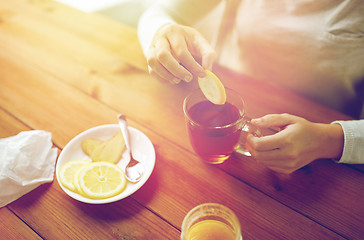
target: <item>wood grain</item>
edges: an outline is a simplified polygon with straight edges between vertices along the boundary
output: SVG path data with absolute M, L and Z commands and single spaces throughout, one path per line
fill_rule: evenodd
M 0 208 L 0 216 L 1 214 L 0 223 L 1 226 L 0 231 L 0 235 L 2 239 L 9 239 L 30 240 L 35 240 L 42 239 L 20 219 L 9 210 L 10 209 L 4 208 Z
M 100 238 L 121 239 L 178 239 L 181 223 L 186 213 L 197 204 L 208 202 L 218 202 L 227 206 L 237 213 L 242 226 L 244 239 L 361 239 L 364 234 L 364 209 L 360 201 L 363 197 L 364 174 L 358 170 L 326 160 L 319 160 L 292 175 L 281 175 L 268 170 L 251 159 L 234 156 L 221 166 L 206 165 L 195 155 L 190 145 L 185 127 L 182 106 L 183 99 L 191 90 L 197 88 L 196 82 L 174 86 L 156 81 L 148 75 L 145 61 L 138 43 L 135 30 L 95 14 L 86 14 L 48 0 L 20 0 L 8 1 L 2 0 L 0 6 L 0 122 L 0 137 L 12 136 L 23 130 L 40 129 L 50 131 L 55 145 L 61 149 L 75 136 L 81 132 L 97 125 L 116 123 L 116 115 L 120 112 L 127 116 L 129 124 L 145 133 L 153 142 L 157 155 L 156 166 L 148 182 L 132 196 L 113 204 L 99 205 L 88 205 L 76 201 L 64 194 L 56 181 L 39 187 L 8 206 L 19 218 L 29 226 L 30 236 L 33 230 L 45 239 L 96 239 Z M 213 69 L 227 86 L 240 92 L 246 101 L 249 116 L 255 117 L 270 113 L 286 112 L 298 115 L 313 121 L 328 123 L 337 119 L 351 119 L 346 116 L 279 88 L 267 85 L 217 66 Z M 12 212 L 0 213 L 1 217 Z
M 164 218 L 174 226 L 180 228 L 183 217 L 194 205 L 211 200 L 226 204 L 236 211 L 243 222 L 252 221 L 250 232 L 255 232 L 257 237 L 269 238 L 275 235 L 284 235 L 290 238 L 295 238 L 299 236 L 312 237 L 320 232 L 325 236 L 340 238 L 333 233 L 283 205 L 272 200 L 258 191 L 231 177 L 217 168 L 205 165 L 192 153 L 168 141 L 164 137 L 131 122 L 131 124 L 146 133 L 156 146 L 158 163 L 155 172 L 145 187 L 135 194 L 136 200 L 156 212 L 162 213 Z M 116 111 L 99 103 L 91 97 L 86 95 L 64 83 L 43 73 L 36 68 L 16 68 L 16 63 L 7 62 L 8 70 L 4 71 L 6 78 L 3 82 L 4 92 L 0 101 L 1 105 L 14 110 L 14 114 L 21 117 L 28 125 L 35 129 L 45 126 L 48 131 L 62 134 L 53 134 L 54 142 L 61 148 L 78 132 L 77 128 L 89 128 L 85 123 L 98 121 L 111 123 L 116 121 Z M 53 225 L 47 226 L 47 224 L 56 221 L 42 209 L 45 204 L 56 212 L 57 198 L 64 199 L 57 185 L 56 191 L 52 188 L 35 201 L 38 203 L 31 208 L 25 207 L 21 204 L 13 204 L 12 208 L 27 220 L 34 229 L 39 229 L 46 236 L 55 237 L 50 232 L 58 232 Z M 310 233 L 304 230 L 287 232 L 286 230 L 277 232 L 276 225 L 281 225 L 278 229 L 284 229 L 286 222 L 295 222 L 317 230 Z M 62 204 L 73 215 L 63 215 L 59 217 L 68 223 L 75 221 L 72 217 L 76 210 L 70 206 Z M 83 219 L 83 223 L 79 222 L 80 228 L 74 227 L 73 235 L 86 228 L 91 219 Z M 48 219 L 40 225 L 39 220 L 35 220 L 37 212 Z M 12 79 L 11 75 L 12 71 L 28 77 L 26 78 Z M 31 113 L 36 112 L 42 119 L 34 119 Z M 20 106 L 27 101 L 31 103 L 24 109 Z M 266 228 L 258 233 L 262 221 Z M 206 191 L 208 196 L 198 196 L 201 191 Z M 65 98 L 61 102 L 57 99 L 64 94 Z M 46 232 L 43 226 L 52 230 Z M 235 190 L 225 187 L 234 186 Z M 57 101 L 57 105 L 48 104 Z M 186 171 L 190 166 L 195 168 Z M 181 186 L 181 180 L 186 183 Z M 91 112 L 97 113 L 92 117 Z M 155 192 L 151 197 L 150 191 Z M 262 203 L 257 206 L 256 201 Z M 65 233 L 72 236 L 72 232 Z M 86 231 L 85 236 L 90 237 Z M 22 88 L 25 84 L 28 88 Z M 183 205 L 179 206 L 181 200 Z M 15 109 L 22 109 L 20 112 Z M 53 116 L 57 116 L 56 121 Z M 83 126 L 78 126 L 81 122 Z M 177 173 L 176 169 L 181 169 Z M 255 212 L 250 212 L 252 208 Z M 245 214 L 246 210 L 250 214 Z M 224 198 L 229 195 L 228 199 Z

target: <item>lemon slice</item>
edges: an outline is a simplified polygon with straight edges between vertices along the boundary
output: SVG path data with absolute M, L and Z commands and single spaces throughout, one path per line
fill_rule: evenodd
M 59 171 L 59 178 L 62 185 L 72 191 L 76 192 L 76 187 L 74 181 L 74 177 L 77 171 L 84 166 L 90 163 L 90 161 L 84 160 L 72 160 L 74 161 L 70 161 L 64 164 Z
M 88 164 L 86 164 L 82 166 L 75 172 L 74 177 L 74 181 L 73 181 L 75 188 L 75 192 L 79 193 L 79 194 L 83 195 L 83 193 L 79 183 L 79 178 L 80 174 L 82 171 Z
M 80 172 L 78 177 L 81 194 L 87 197 L 94 199 L 103 199 L 112 197 L 117 195 L 125 189 L 126 185 L 126 180 L 124 172 L 115 164 L 108 162 L 94 162 L 82 168 Z
M 200 88 L 207 99 L 211 102 L 215 104 L 221 105 L 225 104 L 226 98 L 226 94 L 225 89 L 223 85 L 217 76 L 207 69 L 206 72 L 205 70 L 206 76 L 203 78 L 198 78 L 198 83 Z

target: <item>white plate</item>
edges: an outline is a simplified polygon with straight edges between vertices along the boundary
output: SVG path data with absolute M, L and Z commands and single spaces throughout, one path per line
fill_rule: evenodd
M 153 170 L 155 163 L 155 151 L 153 145 L 146 135 L 132 127 L 128 126 L 129 133 L 133 155 L 139 161 L 145 165 L 145 172 L 140 181 L 136 183 L 127 182 L 126 189 L 118 195 L 110 198 L 98 200 L 87 198 L 69 190 L 62 185 L 59 178 L 58 171 L 62 165 L 69 161 L 76 160 L 81 160 L 83 159 L 91 161 L 91 159 L 82 151 L 81 144 L 83 139 L 90 138 L 96 138 L 102 140 L 106 140 L 113 136 L 116 132 L 120 130 L 119 125 L 115 124 L 111 124 L 107 125 L 102 125 L 87 130 L 74 137 L 64 148 L 59 156 L 56 166 L 56 178 L 63 191 L 71 197 L 82 202 L 94 204 L 103 204 L 117 201 L 127 197 L 139 189 L 149 178 Z M 123 169 L 128 161 L 130 157 L 125 151 L 120 161 L 117 165 Z

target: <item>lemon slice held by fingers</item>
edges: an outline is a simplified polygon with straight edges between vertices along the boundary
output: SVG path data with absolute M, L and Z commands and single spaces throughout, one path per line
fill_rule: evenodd
M 211 102 L 218 105 L 222 105 L 225 104 L 226 100 L 226 94 L 225 89 L 223 85 L 217 76 L 207 69 L 206 72 L 205 70 L 206 76 L 202 78 L 198 78 L 198 83 L 200 88 L 207 99 Z

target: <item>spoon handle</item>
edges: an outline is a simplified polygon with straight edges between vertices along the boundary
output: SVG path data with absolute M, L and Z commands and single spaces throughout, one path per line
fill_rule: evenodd
M 120 114 L 118 116 L 118 121 L 122 134 L 123 135 L 127 150 L 131 153 L 131 149 L 129 140 L 129 136 L 127 128 L 126 119 L 126 117 L 124 115 Z

